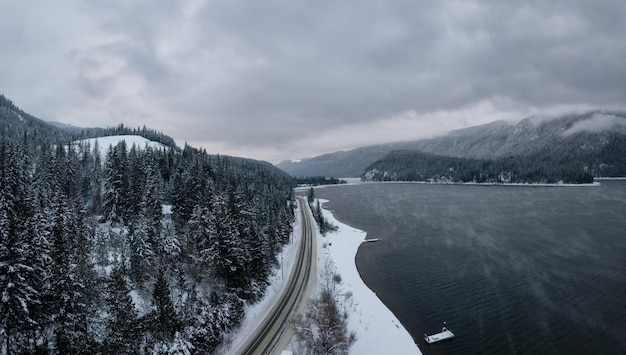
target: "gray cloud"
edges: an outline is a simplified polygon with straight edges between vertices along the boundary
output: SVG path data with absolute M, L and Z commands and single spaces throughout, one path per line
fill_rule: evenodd
M 1 59 L 10 70 L 0 75 L 0 85 L 6 95 L 29 111 L 44 118 L 85 125 L 143 124 L 162 130 L 182 142 L 186 140 L 225 153 L 276 161 L 378 142 L 412 139 L 501 118 L 520 119 L 529 114 L 596 108 L 621 108 L 626 100 L 626 66 L 622 65 L 626 54 L 626 4 L 622 1 L 392 1 L 367 0 L 287 2 L 283 1 L 167 1 L 99 2 L 74 0 L 55 4 L 10 1 L 0 18 Z
M 598 113 L 594 113 L 590 119 L 584 120 L 576 123 L 571 127 L 562 133 L 564 136 L 568 136 L 582 132 L 599 133 L 608 130 L 617 130 L 626 133 L 626 119 L 615 115 Z

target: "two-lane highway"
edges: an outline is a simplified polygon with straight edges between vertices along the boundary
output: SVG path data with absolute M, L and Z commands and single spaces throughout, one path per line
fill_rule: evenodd
M 315 248 L 313 248 L 316 231 L 311 212 L 304 198 L 297 198 L 302 217 L 302 227 L 300 245 L 295 264 L 284 291 L 269 313 L 265 317 L 257 330 L 244 345 L 241 350 L 241 354 L 270 354 L 273 350 L 287 327 L 290 320 L 303 299 L 310 277 L 315 278 L 314 272 L 315 268 L 313 268 Z

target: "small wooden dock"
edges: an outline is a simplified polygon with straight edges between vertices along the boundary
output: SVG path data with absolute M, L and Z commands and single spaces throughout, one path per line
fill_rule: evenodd
M 452 338 L 454 337 L 454 333 L 446 328 L 445 325 L 445 321 L 441 332 L 434 334 L 430 335 L 424 334 L 424 338 L 427 343 L 433 343 Z

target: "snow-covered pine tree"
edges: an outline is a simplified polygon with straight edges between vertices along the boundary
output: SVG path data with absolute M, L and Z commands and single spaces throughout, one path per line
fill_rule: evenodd
M 143 187 L 140 208 L 143 214 L 153 229 L 155 235 L 159 235 L 161 230 L 162 212 L 162 206 L 160 186 L 160 177 L 157 162 L 151 149 L 148 148 L 146 152 L 146 159 L 147 161 L 144 167 L 146 178 Z
M 133 281 L 142 284 L 148 279 L 156 265 L 156 254 L 155 254 L 153 233 L 150 226 L 145 218 L 140 218 L 136 225 L 132 225 L 128 234 L 128 245 L 130 249 L 130 268 L 129 273 Z
M 121 223 L 126 214 L 127 203 L 123 199 L 128 196 L 129 187 L 128 186 L 128 169 L 127 171 L 128 161 L 125 141 L 122 140 L 119 144 L 110 148 L 107 154 L 107 158 L 105 163 L 104 180 L 104 186 L 102 206 L 102 211 L 104 219 L 113 223 Z
M 74 312 L 69 316 L 69 337 L 74 347 L 79 349 L 83 353 L 95 353 L 95 336 L 91 327 L 97 317 L 98 307 L 102 300 L 101 293 L 105 288 L 99 283 L 94 265 L 92 248 L 94 236 L 94 227 L 89 224 L 86 215 L 83 202 L 79 199 L 74 199 L 73 203 L 69 204 L 69 237 L 73 242 L 73 246 L 70 252 L 70 264 L 72 308 Z
M 157 277 L 152 296 L 155 309 L 151 316 L 149 317 L 152 321 L 151 327 L 155 335 L 158 340 L 173 340 L 175 333 L 181 329 L 181 325 L 173 305 L 170 293 L 170 289 L 165 276 L 165 272 L 161 269 Z
M 216 315 L 216 307 L 210 304 L 203 299 L 192 297 L 192 311 L 188 320 L 185 332 L 198 353 L 212 353 L 218 345 L 222 342 L 224 335 L 224 331 Z
M 35 229 L 33 224 L 34 210 L 28 191 L 31 182 L 29 171 L 31 167 L 26 152 L 11 144 L 3 141 L 0 145 L 0 315 L 0 334 L 2 334 L 4 348 L 7 353 L 18 352 L 30 352 L 34 347 L 34 339 L 28 335 L 36 334 L 41 328 L 40 316 L 37 312 L 42 296 L 40 277 L 43 273 L 38 260 L 33 258 L 33 252 L 36 247 L 33 243 Z
M 68 221 L 67 208 L 65 204 L 65 200 L 57 193 L 55 214 L 51 234 L 52 245 L 51 254 L 51 262 L 49 266 L 51 270 L 51 278 L 48 280 L 49 292 L 48 300 L 51 320 L 55 327 L 54 331 L 55 337 L 55 347 L 58 352 L 63 353 L 67 353 L 71 352 L 71 342 L 68 331 L 71 315 L 74 312 L 73 305 L 72 275 L 70 275 L 70 250 L 67 239 L 69 232 L 67 228 Z
M 150 158 L 145 152 L 141 152 L 137 146 L 133 144 L 128 152 L 126 168 L 124 174 L 126 177 L 126 184 L 124 188 L 123 200 L 121 201 L 123 206 L 123 215 L 126 222 L 130 224 L 135 222 L 138 218 L 142 210 L 142 203 L 144 196 L 144 191 L 146 187 L 146 177 L 145 160 Z
M 107 291 L 106 302 L 108 310 L 108 319 L 107 323 L 108 333 L 105 339 L 105 347 L 107 353 L 116 354 L 133 354 L 138 352 L 140 339 L 142 331 L 137 320 L 137 312 L 129 294 L 130 290 L 126 278 L 123 266 L 117 264 L 113 269 L 107 281 Z
M 91 231 L 84 218 L 81 199 L 76 197 L 73 203 L 68 203 L 62 191 L 58 191 L 54 204 L 53 224 L 50 231 L 51 247 L 49 268 L 50 272 L 47 282 L 48 293 L 47 302 L 50 324 L 54 333 L 54 350 L 59 353 L 75 353 L 84 352 L 92 346 L 93 338 L 89 331 L 89 324 L 95 312 L 94 308 L 96 295 L 96 278 L 91 259 L 90 243 Z
M 89 177 L 89 194 L 90 198 L 87 205 L 88 210 L 91 214 L 96 215 L 100 212 L 102 201 L 102 164 L 100 152 L 100 147 L 97 139 L 94 144 L 92 155 L 93 157 L 93 163 L 89 165 L 90 169 L 87 173 Z

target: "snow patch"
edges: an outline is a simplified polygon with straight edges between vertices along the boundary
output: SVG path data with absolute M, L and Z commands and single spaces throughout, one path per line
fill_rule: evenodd
M 164 205 L 166 204 L 162 205 L 162 214 L 165 215 L 172 215 L 172 205 Z
M 106 158 L 106 154 L 111 146 L 116 146 L 120 141 L 125 141 L 128 149 L 130 149 L 134 144 L 137 148 L 142 149 L 149 147 L 155 149 L 170 149 L 169 147 L 162 144 L 137 135 L 117 135 L 113 136 L 110 136 L 86 139 L 73 142 L 79 144 L 84 144 L 88 143 L 93 149 L 97 140 L 98 143 L 100 154 L 102 161 Z
M 145 316 L 147 314 L 152 310 L 151 306 L 150 301 L 145 299 L 141 296 L 139 295 L 138 291 L 134 289 L 128 292 L 138 313 L 138 316 L 141 317 Z

